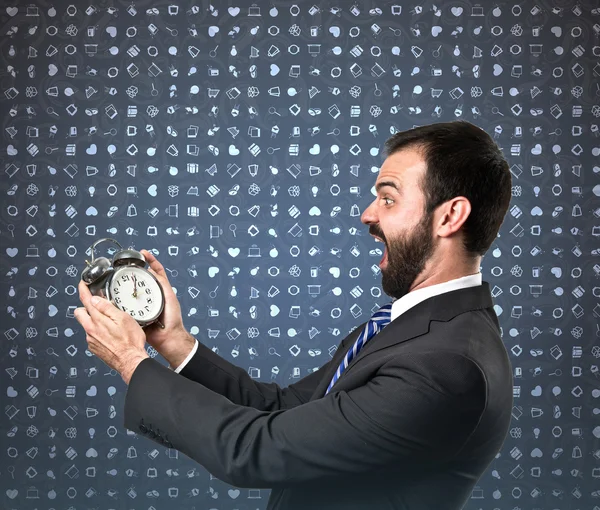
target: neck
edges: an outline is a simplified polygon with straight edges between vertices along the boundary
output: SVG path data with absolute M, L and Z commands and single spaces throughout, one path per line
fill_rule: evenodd
M 462 277 L 479 273 L 481 257 L 478 257 L 473 260 L 464 258 L 460 260 L 453 260 L 449 263 L 443 264 L 430 264 L 431 260 L 427 263 L 425 268 L 417 277 L 410 288 L 409 292 L 433 285 L 445 282 Z

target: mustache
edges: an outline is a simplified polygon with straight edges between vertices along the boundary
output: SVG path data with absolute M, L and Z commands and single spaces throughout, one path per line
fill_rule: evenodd
M 369 233 L 374 236 L 378 237 L 384 241 L 384 242 L 388 242 L 385 239 L 385 238 L 381 233 L 377 231 L 373 231 L 369 230 Z

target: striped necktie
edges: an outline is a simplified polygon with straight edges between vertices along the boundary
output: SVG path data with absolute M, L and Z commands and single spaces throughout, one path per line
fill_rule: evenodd
M 373 315 L 366 325 L 351 349 L 346 354 L 333 377 L 325 393 L 326 396 L 352 360 L 357 356 L 359 352 L 365 344 L 388 324 L 390 323 L 391 315 L 392 301 L 380 308 Z

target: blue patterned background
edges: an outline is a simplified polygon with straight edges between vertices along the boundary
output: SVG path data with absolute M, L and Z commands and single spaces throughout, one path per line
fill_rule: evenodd
M 86 349 L 85 333 L 71 313 L 80 304 L 76 289 L 90 245 L 100 237 L 113 237 L 125 246 L 153 250 L 177 291 L 188 331 L 227 360 L 247 369 L 251 377 L 285 386 L 317 369 L 331 357 L 340 341 L 384 302 L 375 243 L 359 216 L 371 201 L 384 141 L 394 133 L 419 125 L 462 118 L 479 125 L 495 138 L 509 162 L 513 183 L 511 207 L 497 239 L 482 261 L 482 275 L 491 284 L 504 340 L 515 371 L 513 422 L 503 449 L 476 487 L 465 509 L 600 509 L 600 474 L 600 320 L 600 219 L 600 7 L 597 2 L 443 3 L 365 2 L 105 2 L 14 2 L 0 6 L 1 196 L 0 210 L 2 325 L 2 403 L 0 463 L 1 507 L 8 509 L 262 509 L 270 491 L 230 487 L 184 456 L 139 437 L 122 427 L 125 384 Z

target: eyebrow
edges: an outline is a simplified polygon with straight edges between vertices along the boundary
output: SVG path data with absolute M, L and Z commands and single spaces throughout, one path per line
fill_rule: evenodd
M 376 184 L 376 191 L 379 192 L 382 187 L 388 186 L 393 188 L 399 193 L 401 193 L 401 191 L 396 183 L 392 181 L 382 181 Z

